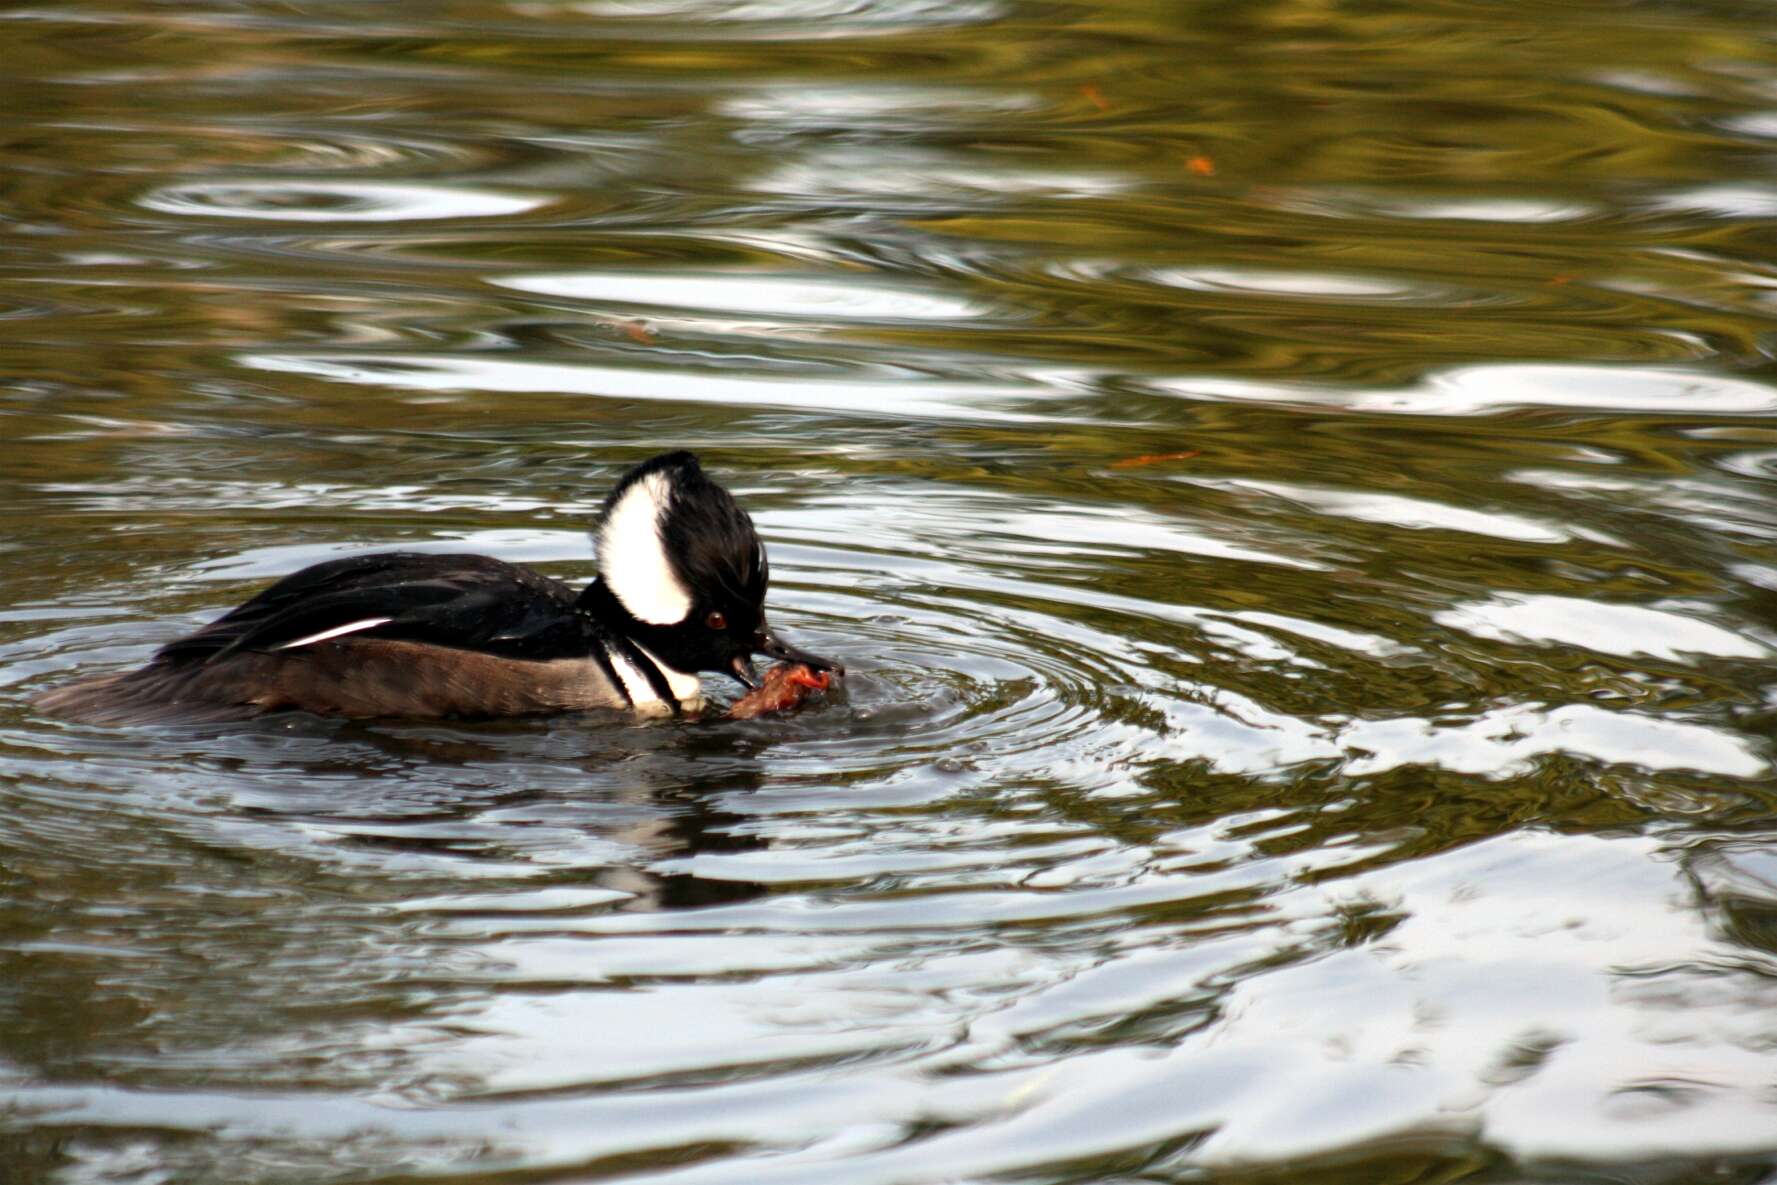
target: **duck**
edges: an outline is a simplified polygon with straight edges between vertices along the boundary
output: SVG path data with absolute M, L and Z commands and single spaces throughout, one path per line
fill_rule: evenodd
M 85 723 L 120 725 L 215 721 L 293 710 L 349 718 L 490 718 L 610 709 L 639 716 L 693 716 L 704 708 L 702 673 L 727 674 L 749 690 L 760 687 L 754 655 L 842 674 L 842 664 L 789 646 L 768 624 L 764 606 L 770 574 L 766 549 L 749 516 L 688 450 L 658 454 L 625 472 L 605 497 L 591 527 L 598 574 L 580 590 L 524 566 L 481 555 L 392 551 L 341 557 L 299 569 L 194 633 L 163 645 L 143 667 L 54 688 L 36 701 L 44 712 Z

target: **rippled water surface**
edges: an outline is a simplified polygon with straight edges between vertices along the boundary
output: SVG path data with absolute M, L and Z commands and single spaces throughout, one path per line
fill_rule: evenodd
M 1027 0 L 509 0 L 90 2 L 0 12 L 0 457 L 0 1181 L 24 1183 L 594 1182 L 760 1185 L 1764 1180 L 1777 1174 L 1777 372 L 1777 19 L 1749 3 L 1043 3 Z M 667 446 L 695 447 L 753 511 L 772 547 L 773 614 L 794 640 L 849 664 L 844 691 L 787 719 L 630 725 L 598 719 L 349 723 L 288 715 L 243 726 L 105 730 L 43 719 L 31 697 L 76 675 L 120 668 L 304 563 L 374 548 L 472 549 L 586 580 L 586 518 L 621 469 Z

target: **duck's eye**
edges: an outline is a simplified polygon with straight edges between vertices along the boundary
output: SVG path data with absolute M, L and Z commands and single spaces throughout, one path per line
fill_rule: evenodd
M 727 628 L 727 622 L 725 616 L 719 611 L 711 611 L 706 618 L 706 624 L 711 630 L 721 631 Z

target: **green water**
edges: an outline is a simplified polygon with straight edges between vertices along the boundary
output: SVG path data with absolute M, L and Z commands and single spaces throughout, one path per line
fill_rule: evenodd
M 1761 1181 L 1777 1176 L 1777 696 L 1777 22 L 1764 4 L 1082 4 L 1005 0 L 665 0 L 95 3 L 0 11 L 0 1183 L 656 1183 L 663 1185 L 1083 1185 Z M 585 520 L 622 468 L 667 447 L 694 447 L 754 514 L 772 549 L 772 616 L 797 643 L 847 662 L 844 693 L 786 720 L 631 725 L 589 719 L 353 724 L 291 715 L 228 728 L 99 730 L 42 718 L 31 696 L 77 676 L 124 667 L 306 562 L 381 547 L 484 551 L 580 582 L 592 572 Z

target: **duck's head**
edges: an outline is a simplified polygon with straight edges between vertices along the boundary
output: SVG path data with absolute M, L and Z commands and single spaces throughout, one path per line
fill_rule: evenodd
M 749 688 L 759 685 L 751 661 L 754 654 L 806 664 L 818 670 L 843 670 L 838 663 L 796 649 L 782 642 L 767 624 L 764 604 L 769 578 L 768 556 L 751 520 L 725 489 L 705 475 L 695 454 L 679 451 L 654 457 L 627 472 L 608 495 L 593 530 L 600 580 L 625 620 L 615 624 L 664 663 L 682 672 L 715 671 L 729 674 Z

